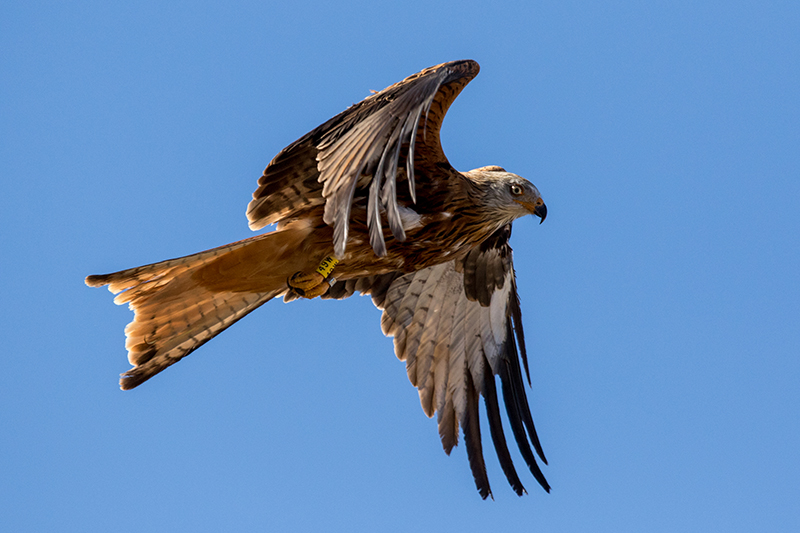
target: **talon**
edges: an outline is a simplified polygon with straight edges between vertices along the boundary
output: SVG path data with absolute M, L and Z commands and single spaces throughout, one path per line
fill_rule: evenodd
M 321 296 L 327 292 L 331 285 L 326 281 L 324 282 L 314 287 L 304 290 L 295 288 L 294 291 L 300 296 L 307 299 L 312 299 Z
M 323 283 L 325 279 L 320 273 L 316 272 L 307 273 L 301 272 L 296 272 L 287 280 L 287 284 L 292 288 L 298 290 L 307 291 Z
M 331 284 L 318 272 L 307 273 L 301 272 L 297 272 L 287 280 L 287 284 L 296 294 L 304 298 L 311 299 L 324 294 L 329 289 Z
M 287 284 L 293 293 L 299 296 L 310 299 L 325 294 L 328 290 L 337 280 L 332 277 L 326 281 L 327 278 L 339 262 L 339 260 L 332 256 L 327 256 L 319 265 L 315 271 L 308 273 L 301 271 L 297 272 L 287 279 Z

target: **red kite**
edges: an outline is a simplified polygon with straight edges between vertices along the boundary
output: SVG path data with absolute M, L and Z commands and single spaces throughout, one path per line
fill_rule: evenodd
M 436 412 L 442 445 L 448 454 L 457 443 L 461 427 L 475 483 L 483 499 L 491 494 L 482 451 L 479 417 L 479 396 L 484 397 L 491 436 L 503 471 L 517 495 L 526 492 L 512 463 L 503 430 L 495 378 L 500 379 L 504 404 L 516 443 L 532 474 L 545 490 L 550 490 L 531 449 L 547 464 L 533 424 L 524 386 L 520 358 L 530 380 L 509 238 L 513 220 L 531 213 L 545 220 L 547 210 L 536 187 L 525 179 L 493 165 L 462 173 L 451 167 L 442 150 L 439 133 L 447 108 L 479 70 L 478 63 L 465 59 L 428 68 L 357 103 L 282 150 L 266 167 L 246 213 L 253 230 L 277 223 L 275 231 L 184 257 L 109 274 L 86 277 L 88 286 L 109 286 L 118 305 L 127 302 L 136 315 L 126 329 L 128 356 L 133 368 L 121 376 L 121 389 L 132 389 L 187 355 L 272 298 L 346 298 L 357 292 L 370 295 L 382 314 L 381 324 L 384 334 L 394 337 L 396 357 L 406 362 L 409 380 L 417 387 L 424 412 L 431 418 Z

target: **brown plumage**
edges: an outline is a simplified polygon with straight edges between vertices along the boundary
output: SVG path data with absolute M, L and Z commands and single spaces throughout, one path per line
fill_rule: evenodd
M 129 362 L 135 366 L 120 378 L 122 389 L 133 388 L 182 358 L 267 301 L 281 295 L 287 301 L 302 296 L 342 299 L 358 292 L 370 295 L 383 313 L 381 324 L 384 334 L 394 337 L 395 352 L 406 364 L 409 379 L 418 389 L 424 413 L 436 416 L 443 447 L 448 454 L 458 442 L 459 428 L 463 428 L 469 461 L 479 492 L 484 499 L 491 494 L 482 453 L 478 399 L 484 396 L 492 440 L 505 475 L 518 495 L 525 490 L 514 468 L 505 439 L 494 377 L 500 377 L 505 408 L 518 448 L 536 480 L 549 491 L 531 448 L 545 461 L 528 406 L 520 360 L 530 381 L 509 239 L 513 220 L 530 213 L 545 219 L 546 209 L 537 189 L 525 179 L 492 165 L 461 174 L 450 165 L 441 148 L 439 133 L 447 108 L 480 68 L 474 61 L 457 61 L 428 68 L 359 102 L 282 150 L 266 168 L 246 212 L 253 230 L 277 223 L 275 231 L 189 256 L 86 279 L 88 286 L 108 285 L 118 304 L 128 302 L 136 316 L 126 329 Z M 330 279 L 314 271 L 328 257 L 339 259 Z

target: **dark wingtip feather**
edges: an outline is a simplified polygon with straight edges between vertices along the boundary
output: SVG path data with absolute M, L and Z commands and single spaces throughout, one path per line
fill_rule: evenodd
M 519 395 L 510 371 L 508 360 L 502 360 L 500 366 L 499 376 L 501 381 L 504 402 L 512 430 L 520 452 L 527 464 L 531 473 L 545 491 L 550 492 L 550 486 L 538 465 L 532 451 L 526 432 L 522 403 L 526 400 Z
M 522 379 L 517 350 L 514 340 L 511 323 L 507 323 L 507 348 L 508 352 L 507 365 L 509 365 L 509 370 L 508 375 L 514 397 L 518 407 L 518 412 L 523 423 L 527 431 L 534 448 L 544 464 L 548 463 L 536 431 Z
M 465 419 L 462 425 L 465 439 L 465 445 L 471 470 L 479 493 L 483 500 L 492 495 L 485 463 L 482 450 L 478 404 L 478 396 L 470 372 L 466 372 L 466 376 L 467 382 L 466 386 L 467 394 L 467 409 Z
M 527 493 L 517 473 L 510 455 L 503 430 L 494 376 L 489 370 L 484 373 L 484 388 L 483 392 L 491 436 L 502 469 L 510 485 L 517 495 L 520 496 Z M 484 368 L 488 370 L 490 366 L 484 355 Z
M 512 276 L 513 283 L 511 293 L 509 296 L 513 331 L 516 337 L 517 343 L 525 372 L 528 385 L 532 386 L 526 347 L 525 343 L 523 326 L 521 314 L 521 307 L 516 285 L 516 275 Z

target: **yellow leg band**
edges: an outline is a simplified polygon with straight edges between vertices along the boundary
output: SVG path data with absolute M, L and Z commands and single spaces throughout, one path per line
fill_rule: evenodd
M 339 262 L 339 260 L 332 256 L 328 256 L 324 259 L 323 259 L 315 271 L 321 274 L 325 279 L 329 276 Z

